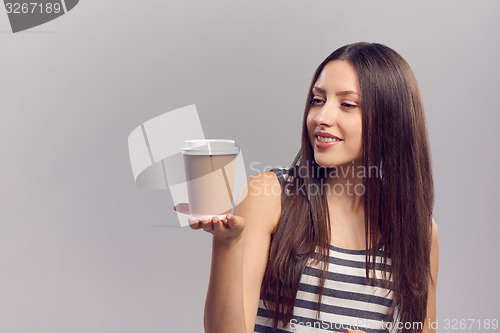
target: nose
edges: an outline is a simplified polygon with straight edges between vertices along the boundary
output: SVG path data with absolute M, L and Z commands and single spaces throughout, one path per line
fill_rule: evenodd
M 332 126 L 336 123 L 337 119 L 337 111 L 335 107 L 327 102 L 319 111 L 313 120 L 317 125 L 321 125 Z

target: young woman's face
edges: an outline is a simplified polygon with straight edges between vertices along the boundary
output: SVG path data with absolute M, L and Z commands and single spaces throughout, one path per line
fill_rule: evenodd
M 349 62 L 342 60 L 335 60 L 326 64 L 313 86 L 313 99 L 306 119 L 309 138 L 314 151 L 314 157 L 317 164 L 324 167 L 339 166 L 354 161 L 359 164 L 362 154 L 362 126 L 361 93 L 354 68 Z

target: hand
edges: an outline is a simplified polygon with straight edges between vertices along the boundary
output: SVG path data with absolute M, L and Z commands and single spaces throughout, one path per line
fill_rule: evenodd
M 202 229 L 214 235 L 214 238 L 222 240 L 236 240 L 241 237 L 244 229 L 244 218 L 230 214 L 228 214 L 222 220 L 217 217 L 210 219 L 207 218 L 200 221 L 195 216 L 190 216 L 188 220 L 190 227 L 194 230 Z M 189 208 L 189 204 L 185 203 L 181 203 L 174 206 L 175 211 L 185 214 L 190 214 Z

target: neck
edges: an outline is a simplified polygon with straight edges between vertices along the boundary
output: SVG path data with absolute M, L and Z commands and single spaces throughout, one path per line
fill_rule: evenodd
M 335 206 L 340 206 L 351 211 L 359 211 L 364 209 L 364 190 L 362 166 L 360 161 L 353 161 L 353 162 L 338 166 L 329 168 L 329 173 L 325 181 L 326 184 L 325 189 L 328 200 L 332 202 Z

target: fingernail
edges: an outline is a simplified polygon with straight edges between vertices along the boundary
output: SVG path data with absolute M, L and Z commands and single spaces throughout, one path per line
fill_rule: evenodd
M 173 207 L 174 211 L 177 211 L 175 205 Z

